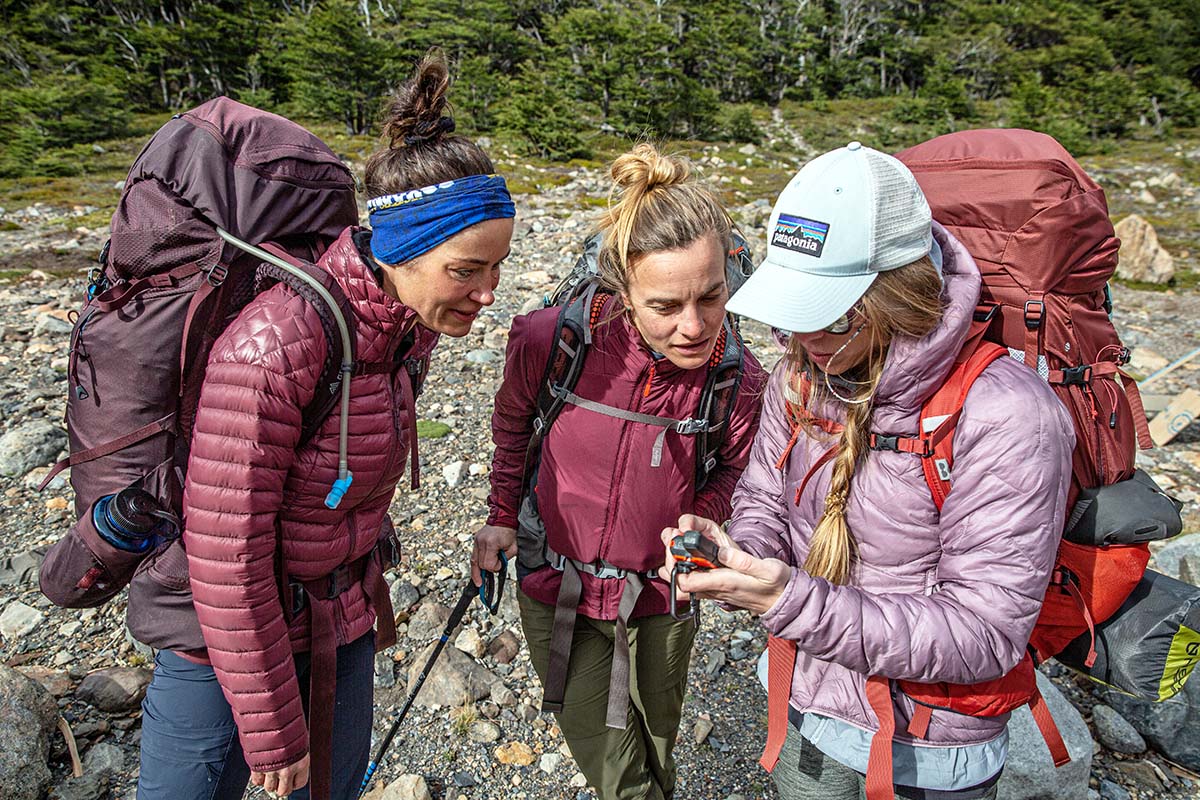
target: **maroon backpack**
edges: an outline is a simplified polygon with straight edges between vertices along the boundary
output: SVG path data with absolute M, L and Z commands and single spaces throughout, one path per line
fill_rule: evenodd
M 343 335 L 350 310 L 331 276 L 311 265 L 345 228 L 357 222 L 354 181 L 349 170 L 324 143 L 295 123 L 221 97 L 172 118 L 151 139 L 131 167 L 98 268 L 91 274 L 87 297 L 76 318 L 70 341 L 66 419 L 71 455 L 52 469 L 45 482 L 69 465 L 78 521 L 48 552 L 40 571 L 41 591 L 58 606 L 99 606 L 129 584 L 128 624 L 136 639 L 162 649 L 198 649 L 204 644 L 192 605 L 179 524 L 148 553 L 133 553 L 113 547 L 98 534 L 92 519 L 96 500 L 135 485 L 153 497 L 166 515 L 179 519 L 191 432 L 209 352 L 218 336 L 256 294 L 275 282 L 285 282 L 317 308 L 329 345 L 320 390 L 304 414 L 305 441 L 337 403 L 343 365 L 353 360 L 353 342 Z M 244 249 L 245 241 L 262 247 L 253 255 Z

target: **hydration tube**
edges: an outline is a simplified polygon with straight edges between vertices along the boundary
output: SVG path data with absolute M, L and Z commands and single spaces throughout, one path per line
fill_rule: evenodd
M 340 419 L 339 423 L 338 476 L 325 500 L 325 505 L 332 509 L 337 507 L 353 480 L 353 475 L 348 469 L 348 428 L 350 393 L 350 381 L 353 365 L 349 359 L 353 351 L 349 329 L 336 300 L 320 282 L 303 270 L 260 248 L 245 242 L 217 226 L 216 231 L 224 241 L 245 252 L 286 271 L 308 284 L 328 305 L 337 324 L 342 342 Z

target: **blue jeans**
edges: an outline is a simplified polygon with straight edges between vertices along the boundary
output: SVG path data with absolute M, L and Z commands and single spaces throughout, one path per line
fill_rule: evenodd
M 230 707 L 223 694 L 211 666 L 195 664 L 170 651 L 160 651 L 156 657 L 156 669 L 142 705 L 141 763 L 137 791 L 137 800 L 241 800 L 251 772 L 245 761 Z M 337 649 L 337 673 L 332 762 L 332 800 L 355 800 L 368 762 L 372 727 L 374 636 L 373 632 Z M 300 653 L 295 660 L 305 711 L 308 712 L 309 653 Z M 292 800 L 309 800 L 308 786 L 291 793 Z

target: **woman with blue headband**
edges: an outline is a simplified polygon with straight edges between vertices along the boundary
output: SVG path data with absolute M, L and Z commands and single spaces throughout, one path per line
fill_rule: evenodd
M 441 57 L 427 57 L 391 102 L 383 132 L 390 144 L 367 159 L 365 179 L 372 230 L 349 227 L 318 261 L 347 296 L 347 322 L 356 341 L 348 425 L 353 481 L 335 509 L 323 502 L 337 472 L 340 414 L 335 410 L 305 443 L 301 443 L 302 412 L 314 396 L 327 349 L 317 308 L 281 284 L 254 298 L 213 345 L 196 417 L 184 492 L 185 542 L 195 606 L 207 648 L 197 652 L 160 652 L 144 705 L 139 798 L 241 798 L 249 780 L 275 796 L 354 799 L 367 765 L 371 734 L 374 651 L 395 642 L 394 618 L 383 573 L 397 553 L 388 508 L 408 460 L 417 486 L 416 397 L 439 335 L 465 336 L 479 313 L 491 304 L 513 231 L 514 205 L 490 158 L 474 143 L 453 133 L 453 120 L 445 114 L 448 71 Z

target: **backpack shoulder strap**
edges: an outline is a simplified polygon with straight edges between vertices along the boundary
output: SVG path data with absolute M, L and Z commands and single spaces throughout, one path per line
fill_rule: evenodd
M 940 511 L 950 490 L 951 469 L 953 465 L 953 435 L 967 396 L 974 382 L 991 363 L 1008 355 L 1007 349 L 972 335 L 960 353 L 950 374 L 940 388 L 927 400 L 920 413 L 920 433 L 916 440 L 921 446 L 922 468 L 936 506 Z
M 331 274 L 309 263 L 291 256 L 286 250 L 273 244 L 264 244 L 261 248 L 303 270 L 322 285 L 336 301 L 338 308 L 332 308 L 309 284 L 275 265 L 263 263 L 256 270 L 256 292 L 270 283 L 279 282 L 285 284 L 304 299 L 317 311 L 327 344 L 326 354 L 312 400 L 302 411 L 302 426 L 299 447 L 307 444 L 338 403 L 342 379 L 343 346 L 336 319 L 339 314 L 344 321 L 353 319 L 349 301 Z M 355 336 L 349 337 L 353 349 Z M 347 360 L 354 361 L 353 351 Z
M 709 363 L 709 370 L 701 397 L 698 418 L 707 423 L 697 435 L 696 452 L 696 492 L 706 485 L 709 475 L 717 467 L 719 451 L 723 446 L 736 401 L 743 373 L 744 345 L 730 318 L 727 314 L 723 326 Z
M 597 282 L 593 280 L 574 294 L 559 311 L 547 364 L 538 390 L 533 428 L 526 452 L 524 475 L 525 490 L 527 491 L 539 458 L 541 444 L 561 410 L 566 398 L 573 390 L 578 381 L 592 338 L 592 331 L 597 318 L 609 295 L 599 290 Z

